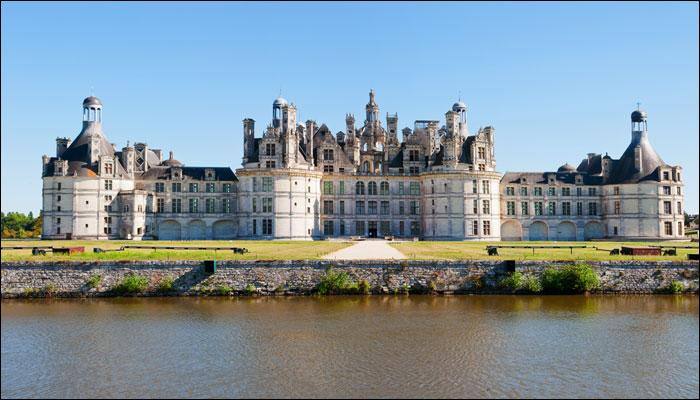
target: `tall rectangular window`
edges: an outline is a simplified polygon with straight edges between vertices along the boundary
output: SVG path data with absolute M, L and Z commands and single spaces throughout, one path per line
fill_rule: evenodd
M 489 200 L 483 200 L 482 204 L 483 214 L 490 214 L 490 204 Z
M 399 182 L 398 185 L 398 194 L 400 195 L 404 195 L 404 182 Z
M 410 195 L 420 195 L 420 184 L 417 182 L 410 182 Z
M 174 192 L 181 192 L 181 183 L 177 182 L 178 183 L 172 183 L 171 186 L 171 191 Z
M 399 221 L 399 235 L 402 236 L 405 234 L 405 228 L 404 221 Z
M 272 227 L 272 219 L 263 219 L 262 222 L 262 234 L 265 235 L 271 235 L 273 234 Z
M 479 228 L 478 221 L 473 221 L 472 226 L 472 234 L 474 235 L 478 235 L 479 233 Z
M 404 201 L 399 201 L 399 215 L 405 215 Z
M 513 196 L 515 192 L 514 189 L 514 187 L 506 187 L 506 195 L 509 196 Z
M 677 202 L 677 213 L 679 214 L 683 214 L 682 204 L 681 202 Z
M 490 221 L 483 221 L 483 235 L 488 236 L 490 235 Z
M 333 182 L 331 182 L 325 181 L 327 182 L 323 182 L 323 194 L 325 195 L 329 195 L 333 194 Z
M 189 186 L 189 191 L 192 192 L 198 192 L 198 187 L 199 189 L 198 183 L 190 183 Z
M 669 201 L 664 201 L 664 214 L 671 214 L 671 202 Z
M 339 194 L 343 195 L 344 193 L 345 195 L 345 183 L 344 181 L 340 181 L 339 184 Z
M 198 207 L 198 199 L 196 198 L 190 198 L 189 201 L 189 212 L 191 213 L 195 213 L 199 212 Z
M 206 183 L 206 192 L 209 193 L 214 193 L 215 191 L 215 183 L 209 182 L 211 183 Z
M 677 224 L 677 234 L 678 236 L 682 236 L 683 234 L 683 223 L 679 221 Z
M 522 202 L 521 205 L 521 214 L 524 215 L 529 215 L 529 209 L 528 202 Z
M 419 236 L 420 234 L 420 225 L 419 221 L 411 221 L 411 235 L 414 236 Z
M 490 185 L 488 180 L 483 180 L 482 183 L 482 193 L 487 194 L 491 193 L 490 192 Z
M 520 186 L 520 195 L 523 196 L 527 196 L 528 194 L 528 188 L 526 186 L 522 186 L 521 188 Z
M 542 187 L 535 187 L 534 190 L 534 195 L 537 196 L 542 196 Z
M 677 188 L 677 195 L 681 195 L 682 193 L 681 187 L 679 185 Z
M 596 188 L 588 188 L 588 195 L 591 196 L 596 196 Z
M 543 202 L 535 202 L 534 205 L 535 214 L 536 216 L 540 216 L 543 215 Z
M 364 221 L 356 221 L 355 228 L 355 234 L 358 235 L 364 235 L 365 233 L 365 226 Z
M 257 212 L 257 200 L 256 198 L 252 198 L 252 212 Z
M 620 188 L 617 186 L 615 186 L 613 191 L 614 195 L 619 195 L 620 193 Z
M 262 191 L 265 192 L 272 192 L 273 190 L 273 178 L 271 177 L 263 177 L 262 180 Z
M 478 158 L 480 159 L 484 159 L 485 157 L 485 148 L 483 147 L 478 147 Z
M 475 194 L 478 192 L 478 185 L 477 180 L 472 180 L 472 193 Z
M 104 189 L 107 190 L 112 190 L 113 186 L 112 180 L 105 180 L 104 183 Z
M 665 235 L 671 236 L 672 234 L 673 236 L 672 227 L 672 222 L 667 222 L 669 221 L 665 222 L 664 221 Z
M 326 215 L 332 215 L 333 213 L 333 201 L 325 200 L 323 203 L 323 213 Z
M 341 200 L 339 203 L 338 214 L 343 215 L 345 214 L 344 209 L 345 211 L 345 201 Z
M 333 161 L 334 159 L 334 153 L 332 149 L 324 149 L 323 152 L 323 157 L 324 161 Z
M 563 187 L 562 190 L 562 196 L 570 196 L 570 194 L 571 192 L 569 187 Z
M 508 201 L 507 204 L 507 215 L 515 215 L 515 202 L 513 201 Z
M 614 214 L 620 214 L 620 201 L 615 201 L 614 204 Z M 669 214 L 670 212 L 670 201 L 669 203 Z
M 478 214 L 478 201 L 479 200 L 475 199 L 473 201 L 473 214 Z
M 326 236 L 330 236 L 334 235 L 334 221 L 330 220 L 326 220 L 328 221 L 324 221 L 324 235 Z
M 671 187 L 669 186 L 663 186 L 663 194 L 666 195 L 671 195 Z
M 253 192 L 257 192 L 258 190 L 257 179 L 258 178 L 254 177 L 252 179 L 252 190 Z M 255 227 L 255 224 L 254 225 Z
M 579 216 L 583 215 L 583 203 L 581 202 L 577 202 L 577 215 Z
M 571 215 L 571 203 L 569 202 L 562 202 L 562 215 Z
M 205 201 L 205 208 L 207 213 L 215 213 L 215 199 L 211 198 L 207 198 Z
M 549 187 L 548 190 L 548 195 L 551 196 L 555 196 L 556 194 L 556 187 Z
M 268 156 L 275 156 L 276 154 L 275 148 L 275 144 L 271 143 L 267 143 L 265 147 L 265 155 Z
M 263 198 L 262 201 L 262 212 L 267 213 L 272 212 L 273 210 L 273 205 L 272 198 Z
M 164 192 L 164 183 L 162 182 L 156 182 L 155 185 L 155 192 L 161 193 L 159 192 Z
M 224 183 L 222 187 L 224 193 L 230 193 L 231 191 L 231 184 L 229 183 Z
M 346 234 L 345 223 L 345 222 L 341 220 L 339 224 L 339 233 L 342 237 L 343 236 Z
M 597 215 L 597 203 L 591 202 L 589 202 L 588 205 L 588 215 L 592 215 L 593 216 Z
M 165 204 L 165 199 L 162 198 L 158 198 L 156 201 L 156 206 L 157 204 L 156 211 L 157 213 L 161 213 L 164 212 Z
M 180 213 L 182 212 L 182 208 L 181 205 L 182 199 L 172 199 L 171 204 L 172 212 L 175 213 Z
M 581 187 L 577 187 L 576 190 L 576 194 L 577 196 L 581 196 L 582 194 L 582 189 Z
M 381 201 L 380 208 L 380 214 L 383 215 L 388 215 L 390 212 L 389 201 Z
M 231 212 L 230 203 L 230 199 L 224 198 L 226 199 L 222 199 L 222 212 L 225 213 L 229 213 Z
M 417 215 L 420 213 L 418 201 L 410 201 L 410 214 L 413 215 Z
M 365 206 L 364 201 L 356 201 L 356 207 L 355 214 L 359 215 L 363 215 L 364 214 Z
M 556 203 L 554 202 L 549 202 L 548 205 L 548 214 L 551 215 L 556 215 Z
M 368 204 L 368 214 L 377 214 L 377 202 L 375 201 L 369 201 Z

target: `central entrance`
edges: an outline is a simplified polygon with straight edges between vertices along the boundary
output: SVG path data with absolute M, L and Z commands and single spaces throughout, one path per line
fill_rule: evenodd
M 377 221 L 368 221 L 368 236 L 371 238 L 376 238 L 377 236 Z

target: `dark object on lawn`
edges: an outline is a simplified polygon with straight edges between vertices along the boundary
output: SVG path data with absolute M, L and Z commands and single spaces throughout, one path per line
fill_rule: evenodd
M 249 252 L 248 249 L 244 248 L 233 248 L 233 252 L 236 254 L 243 254 Z
M 102 253 L 105 251 L 101 248 L 99 248 L 95 247 L 94 249 L 93 247 L 93 252 L 96 253 Z
M 37 248 L 33 248 L 32 251 L 32 255 L 46 255 L 46 250 Z
M 666 249 L 668 250 L 664 250 L 663 253 L 664 256 L 676 256 L 677 254 L 677 253 L 676 249 Z
M 205 260 L 204 263 L 204 267 L 205 273 L 212 274 L 216 272 L 216 260 Z
M 696 253 L 691 253 L 689 254 L 688 255 L 688 259 L 691 260 L 700 260 L 700 254 Z
M 53 248 L 53 253 L 56 254 L 64 254 L 71 255 L 79 253 L 84 253 L 84 247 L 82 246 L 78 246 L 74 247 Z
M 497 247 L 489 246 L 487 246 L 487 252 L 489 256 L 496 256 L 498 255 L 498 251 Z
M 661 248 L 655 247 L 635 247 L 623 246 L 621 249 L 621 255 L 642 255 L 661 256 Z
M 620 249 L 612 249 L 609 254 L 612 255 L 620 255 Z

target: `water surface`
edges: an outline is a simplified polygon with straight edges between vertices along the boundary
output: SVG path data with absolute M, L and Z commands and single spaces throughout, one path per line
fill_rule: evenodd
M 526 397 L 698 397 L 698 296 L 378 296 L 366 297 L 76 299 L 68 300 L 7 300 L 2 302 L 2 397 Z

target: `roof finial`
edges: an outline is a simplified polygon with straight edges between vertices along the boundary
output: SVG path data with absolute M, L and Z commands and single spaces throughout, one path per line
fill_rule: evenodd
M 90 96 L 94 96 L 94 86 L 91 85 L 90 90 Z
M 281 97 L 282 89 L 280 85 L 279 92 L 279 96 L 277 97 Z
M 635 104 L 637 104 L 637 109 L 639 112 L 640 108 L 640 104 L 641 104 L 639 101 Z
M 458 91 L 458 101 L 462 102 L 461 101 L 461 91 L 462 90 Z

